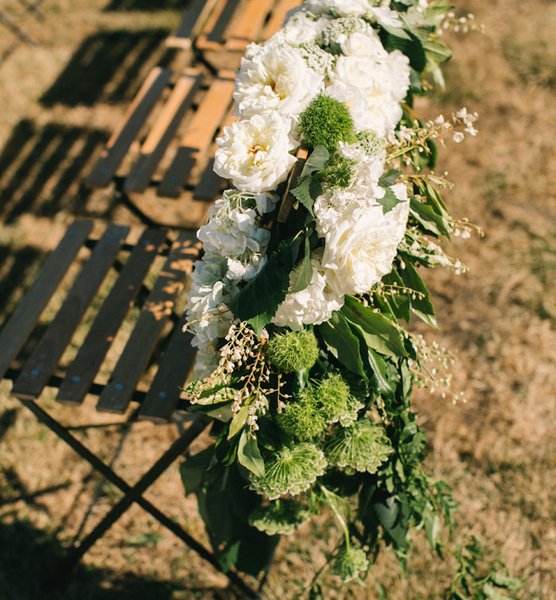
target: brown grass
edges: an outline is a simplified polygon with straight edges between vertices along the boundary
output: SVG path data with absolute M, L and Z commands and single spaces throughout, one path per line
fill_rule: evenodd
M 467 216 L 486 231 L 485 238 L 454 242 L 452 250 L 471 268 L 468 275 L 457 277 L 438 270 L 427 278 L 436 297 L 441 330 L 426 335 L 458 353 L 454 386 L 466 393 L 466 403 L 456 405 L 421 391 L 416 398 L 431 443 L 430 471 L 451 483 L 461 507 L 456 543 L 474 533 L 486 543 L 488 557 L 502 556 L 514 574 L 527 579 L 521 598 L 556 598 L 555 458 L 556 358 L 556 180 L 554 59 L 556 51 L 554 3 L 548 0 L 471 0 L 459 3 L 460 10 L 472 10 L 487 29 L 484 35 L 450 36 L 456 57 L 447 74 L 448 91 L 420 108 L 429 116 L 464 106 L 480 112 L 480 137 L 444 151 L 441 170 L 448 170 L 457 187 L 447 198 L 459 217 Z M 53 436 L 19 408 L 3 383 L 0 400 L 4 412 L 0 424 L 0 547 L 8 540 L 17 559 L 17 579 L 6 579 L 14 589 L 0 592 L 0 598 L 39 598 L 29 578 L 34 568 L 44 569 L 46 553 L 60 552 L 54 538 L 69 542 L 90 506 L 92 511 L 86 530 L 109 508 L 116 495 Z M 106 86 L 92 104 L 40 106 L 39 101 L 87 38 L 105 30 L 140 30 L 172 27 L 178 12 L 102 13 L 103 1 L 53 2 L 43 3 L 49 25 L 32 30 L 45 41 L 41 48 L 18 47 L 0 67 L 0 146 L 8 142 L 16 125 L 31 118 L 33 133 L 51 123 L 108 133 L 126 103 L 126 91 L 118 99 Z M 152 597 L 157 598 L 212 598 L 226 582 L 138 509 L 134 507 L 85 558 L 86 571 L 77 571 L 64 598 Z M 31 205 L 2 229 L 0 243 L 11 257 L 0 269 L 10 273 L 16 249 L 32 248 L 21 255 L 26 265 L 53 242 L 77 210 L 129 223 L 130 217 L 105 194 L 87 198 L 81 205 L 71 201 L 78 177 L 50 210 L 41 212 L 57 182 L 41 186 Z M 440 598 L 453 565 L 435 562 L 419 534 L 409 562 L 409 579 L 403 579 L 392 555 L 386 551 L 368 578 L 368 587 L 329 592 L 329 598 L 376 598 L 379 582 L 388 590 L 388 599 Z M 132 433 L 88 431 L 79 435 L 95 448 L 133 481 L 176 435 L 174 429 L 141 424 Z M 309 529 L 283 543 L 268 585 L 268 598 L 292 598 L 322 563 L 330 521 L 311 527 L 320 543 L 310 543 Z M 176 470 L 172 468 L 148 495 L 195 533 L 203 535 L 193 499 L 184 499 Z M 77 413 L 46 403 L 60 418 L 82 421 L 98 419 L 89 403 Z M 12 306 L 33 275 L 33 267 L 18 275 L 5 303 Z M 8 501 L 24 491 L 33 491 L 59 484 L 69 486 L 31 501 Z M 5 182 L 20 165 L 16 156 L 2 173 Z M 30 178 L 49 157 L 37 154 Z M 0 550 L 0 570 L 11 564 Z M 146 66 L 161 57 L 155 49 Z M 17 202 L 12 195 L 2 202 Z

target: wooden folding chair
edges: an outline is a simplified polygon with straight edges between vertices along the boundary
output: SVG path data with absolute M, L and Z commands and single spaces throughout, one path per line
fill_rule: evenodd
M 245 49 L 249 43 L 263 41 L 276 32 L 282 25 L 288 11 L 300 4 L 300 0 L 220 0 L 205 23 L 200 33 L 194 41 L 195 48 L 214 69 L 237 69 Z
M 57 389 L 57 401 L 67 405 L 68 415 L 88 397 L 97 397 L 96 411 L 123 414 L 133 402 L 136 418 L 166 424 L 180 407 L 180 388 L 187 380 L 195 354 L 190 344 L 190 335 L 182 332 L 180 315 L 176 311 L 184 295 L 193 262 L 199 255 L 200 245 L 192 231 L 185 231 L 171 235 L 159 228 L 145 228 L 136 244 L 125 243 L 129 227 L 109 225 L 100 238 L 91 239 L 92 221 L 76 221 L 68 229 L 56 248 L 45 261 L 37 277 L 0 332 L 0 375 L 12 381 L 12 394 L 42 422 L 99 472 L 123 492 L 123 496 L 85 538 L 72 547 L 60 568 L 54 572 L 53 580 L 64 577 L 83 555 L 134 502 L 140 506 L 219 571 L 224 571 L 214 554 L 144 497 L 144 493 L 208 426 L 209 421 L 203 417 L 192 420 L 186 430 L 133 486 L 129 485 L 66 427 L 49 413 L 39 399 L 46 387 Z M 109 377 L 103 381 L 103 363 L 123 324 L 132 329 Z M 74 357 L 69 360 L 65 357 L 86 312 L 88 316 L 86 336 Z M 257 593 L 232 569 L 225 574 L 244 597 L 257 597 Z M 72 278 L 65 299 L 57 310 L 51 302 Z M 54 314 L 45 330 L 37 325 L 46 308 L 46 314 Z M 132 305 L 141 307 L 137 314 L 129 310 Z M 150 381 L 146 388 L 140 382 Z
M 220 71 L 216 77 L 207 77 L 197 68 L 189 68 L 175 76 L 170 70 L 156 67 L 149 75 L 85 181 L 86 185 L 93 188 L 104 188 L 114 184 L 125 203 L 147 224 L 154 224 L 154 220 L 147 215 L 143 207 L 151 205 L 160 213 L 160 198 L 179 198 L 179 226 L 193 227 L 205 221 L 209 205 L 223 189 L 225 182 L 213 173 L 214 139 L 224 126 L 234 120 L 231 115 L 234 74 L 228 71 Z M 148 191 L 154 192 L 150 201 L 147 195 Z

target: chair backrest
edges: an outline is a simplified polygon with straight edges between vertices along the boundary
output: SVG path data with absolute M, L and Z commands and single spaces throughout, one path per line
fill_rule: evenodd
M 0 332 L 0 375 L 13 380 L 13 395 L 25 399 L 38 399 L 46 386 L 58 388 L 57 401 L 79 406 L 88 392 L 98 396 L 97 410 L 123 414 L 132 400 L 141 402 L 139 418 L 161 421 L 169 421 L 179 402 L 180 388 L 187 379 L 195 354 L 190 344 L 190 335 L 181 331 L 181 315 L 187 278 L 200 251 L 200 245 L 193 232 L 185 231 L 170 238 L 165 230 L 145 229 L 136 244 L 125 244 L 130 228 L 110 224 L 99 239 L 88 238 L 94 224 L 89 221 L 76 221 L 68 229 L 57 247 L 46 260 L 37 278 Z M 54 295 L 59 296 L 71 271 L 77 272 L 58 310 L 49 306 Z M 47 307 L 54 313 L 44 332 L 35 326 Z M 124 348 L 116 348 L 114 363 L 102 368 L 108 353 L 117 338 Z M 77 352 L 70 350 L 76 336 L 85 340 L 79 342 Z M 139 384 L 145 376 L 151 381 L 142 391 Z M 90 248 L 90 256 L 81 264 L 84 248 Z M 30 351 L 26 351 L 29 339 L 33 340 Z M 129 310 L 134 303 L 140 310 Z M 79 328 L 86 314 L 86 324 Z M 113 277 L 106 277 L 113 268 Z

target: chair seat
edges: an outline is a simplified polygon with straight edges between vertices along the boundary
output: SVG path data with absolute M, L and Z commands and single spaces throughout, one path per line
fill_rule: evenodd
M 153 69 L 85 180 L 87 187 L 104 188 L 116 183 L 124 194 L 132 197 L 141 195 L 151 187 L 159 197 L 179 198 L 187 221 L 182 222 L 183 226 L 196 227 L 205 220 L 209 202 L 214 200 L 225 186 L 225 182 L 212 171 L 216 137 L 223 127 L 232 121 L 233 73 L 224 71 L 209 79 L 197 68 L 189 68 L 176 76 L 169 70 L 158 67 Z
M 179 403 L 180 388 L 186 381 L 196 354 L 190 344 L 190 335 L 181 332 L 181 318 L 175 311 L 183 302 L 187 280 L 200 251 L 200 244 L 192 231 L 185 231 L 171 236 L 163 229 L 145 229 L 136 244 L 125 244 L 130 228 L 110 224 L 99 239 L 89 238 L 93 225 L 92 221 L 76 221 L 68 229 L 57 247 L 46 260 L 37 278 L 0 332 L 0 377 L 7 372 L 13 381 L 13 394 L 21 399 L 37 400 L 46 386 L 58 387 L 57 400 L 66 404 L 80 405 L 91 390 L 98 395 L 97 411 L 124 413 L 132 401 L 140 401 L 139 418 L 160 422 L 170 420 Z M 97 379 L 105 358 L 124 323 L 129 334 L 108 380 L 104 382 Z M 44 331 L 36 323 L 60 291 L 70 269 L 78 271 L 60 306 Z M 86 334 L 75 355 L 67 365 L 60 363 L 81 325 L 80 337 L 86 327 Z M 151 381 L 147 391 L 139 391 L 139 385 L 148 370 Z M 81 264 L 84 248 L 89 248 L 90 256 Z M 116 277 L 106 278 L 111 269 L 115 269 Z M 32 341 L 30 351 L 26 352 L 28 341 Z M 140 310 L 130 310 L 134 303 Z

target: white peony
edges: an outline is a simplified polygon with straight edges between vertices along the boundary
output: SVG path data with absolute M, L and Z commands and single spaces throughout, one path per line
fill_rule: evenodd
M 332 288 L 338 295 L 366 293 L 385 275 L 391 271 L 393 261 L 396 255 L 398 246 L 405 234 L 409 210 L 405 186 L 402 184 L 393 186 L 392 190 L 402 202 L 385 214 L 382 207 L 373 198 L 367 197 L 350 202 L 349 192 L 345 193 L 344 204 L 328 207 L 327 211 L 334 210 L 335 226 L 326 226 L 326 220 L 330 220 L 330 214 L 321 206 L 315 208 L 319 229 L 325 233 L 325 246 L 322 262 L 326 278 Z M 323 225 L 320 212 L 325 220 Z
M 276 111 L 284 116 L 294 117 L 300 114 L 317 94 L 321 91 L 323 84 L 323 76 L 312 69 L 297 51 L 283 42 L 283 34 L 279 33 L 257 49 L 251 49 L 250 58 L 243 58 L 235 83 L 234 98 L 237 104 L 238 114 L 243 117 L 270 111 Z
M 224 129 L 222 137 L 217 139 L 219 146 L 215 156 L 214 171 L 223 178 L 230 179 L 240 191 L 261 192 L 275 189 L 279 183 L 285 180 L 296 159 L 290 152 L 297 146 L 291 130 L 291 121 L 275 112 L 259 115 L 255 115 L 248 119 L 239 121 Z
M 319 324 L 329 320 L 333 313 L 341 308 L 344 302 L 342 295 L 338 294 L 329 286 L 318 255 L 311 259 L 313 269 L 311 281 L 307 288 L 299 292 L 293 293 L 288 293 L 285 299 L 278 309 L 272 321 L 275 325 L 288 327 L 294 330 L 301 330 L 304 324 Z M 294 280 L 297 270 L 295 268 L 290 277 L 290 282 Z

